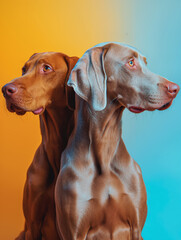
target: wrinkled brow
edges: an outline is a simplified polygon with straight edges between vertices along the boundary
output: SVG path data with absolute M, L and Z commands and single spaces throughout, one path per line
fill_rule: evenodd
M 39 64 L 44 63 L 50 64 L 49 63 L 49 61 L 48 60 L 44 58 L 41 58 L 37 60 L 36 63 L 38 64 L 41 63 Z
M 27 71 L 30 66 L 35 66 L 39 63 L 47 63 L 49 62 L 45 60 L 47 59 L 43 59 L 42 57 L 42 59 L 38 59 L 35 61 L 30 61 L 26 62 L 24 66 L 23 65 L 22 70 L 25 70 L 26 69 Z
M 138 56 L 139 56 L 137 52 L 133 51 L 132 50 L 129 54 L 129 55 L 126 56 L 122 59 L 124 60 L 128 60 L 132 58 L 138 58 Z
M 22 68 L 22 71 L 27 71 L 32 64 L 32 63 L 33 62 L 30 61 L 26 62 Z M 33 63 L 33 65 L 34 65 L 34 64 Z
M 138 58 L 138 53 L 134 51 L 132 54 L 133 57 Z
M 125 58 L 129 59 L 134 58 L 132 57 L 137 58 L 139 57 L 137 56 L 139 56 L 137 52 L 133 51 L 132 51 L 130 55 L 127 57 Z

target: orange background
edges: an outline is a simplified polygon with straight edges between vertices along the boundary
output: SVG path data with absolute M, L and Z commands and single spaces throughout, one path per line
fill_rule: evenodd
M 163 0 L 145 1 L 141 0 L 40 0 L 5 0 L 0 2 L 0 88 L 9 81 L 21 75 L 21 68 L 31 55 L 36 52 L 53 51 L 63 52 L 70 56 L 80 56 L 89 48 L 101 42 L 112 41 L 125 42 L 139 49 L 148 58 L 148 65 L 151 70 L 181 85 L 180 75 L 181 77 L 180 58 L 181 52 L 180 43 L 181 35 L 180 31 L 181 21 L 181 1 Z M 141 166 L 148 194 L 148 217 L 143 232 L 143 238 L 149 240 L 155 239 L 180 240 L 181 232 L 180 224 L 181 220 L 181 191 L 180 187 L 181 179 L 181 153 L 180 149 L 181 143 L 181 115 L 180 111 L 181 93 L 179 93 L 172 106 L 166 111 L 145 112 L 137 115 L 125 111 L 123 122 L 123 137 L 129 152 Z M 13 240 L 23 228 L 24 220 L 22 210 L 22 198 L 27 169 L 33 159 L 34 153 L 41 140 L 38 116 L 29 113 L 21 117 L 7 111 L 4 98 L 0 93 L 0 240 Z
M 1 26 L 0 51 L 1 55 L 0 60 L 1 71 L 0 86 L 1 87 L 12 79 L 21 75 L 21 68 L 31 55 L 36 52 L 51 51 L 59 51 L 71 56 L 75 55 L 80 57 L 87 49 L 100 42 L 115 40 L 120 41 L 122 33 L 116 30 L 120 25 L 115 25 L 116 19 L 119 15 L 116 2 L 111 5 L 109 1 L 84 1 L 67 1 L 55 0 L 51 1 L 45 0 L 7 0 L 0 3 L 0 20 Z M 14 239 L 23 228 L 24 221 L 22 210 L 22 200 L 23 188 L 27 169 L 33 158 L 34 153 L 40 142 L 39 122 L 38 117 L 30 113 L 22 117 L 10 113 L 6 110 L 5 101 L 1 93 L 0 95 L 0 157 L 1 155 L 0 165 L 0 239 L 7 240 Z M 109 15 L 110 11 L 110 5 L 116 15 Z

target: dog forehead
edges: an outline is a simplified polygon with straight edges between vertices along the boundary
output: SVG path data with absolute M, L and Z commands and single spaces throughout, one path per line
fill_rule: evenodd
M 126 61 L 130 59 L 131 58 L 142 58 L 142 54 L 135 48 L 132 47 L 128 45 L 122 44 L 111 44 L 110 48 L 109 49 L 109 50 L 106 55 L 111 57 L 112 61 L 113 60 L 115 59 L 116 61 L 120 60 L 121 61 Z
M 36 64 L 41 61 L 45 61 L 45 62 L 50 64 L 53 65 L 58 68 L 62 66 L 63 69 L 64 64 L 66 65 L 64 57 L 64 54 L 57 52 L 43 52 L 41 53 L 37 53 L 32 55 L 29 60 L 24 64 L 27 66 L 28 66 Z
M 60 53 L 54 52 L 43 52 L 41 53 L 36 53 L 31 56 L 27 62 L 34 61 L 36 61 L 42 58 L 42 59 L 46 59 L 54 57 L 58 56 L 56 57 L 58 57 Z
M 136 57 L 138 56 L 137 52 L 134 51 L 130 48 L 126 46 L 114 45 L 112 45 L 106 55 L 106 56 L 108 59 L 111 58 L 111 60 L 122 61 L 127 60 L 129 58 L 134 57 L 132 56 Z
M 88 51 L 90 51 L 97 48 L 103 48 L 101 49 L 107 48 L 108 50 L 106 56 L 112 57 L 110 58 L 113 60 L 122 60 L 133 57 L 139 58 L 143 58 L 144 57 L 136 48 L 126 44 L 117 42 L 103 42 L 105 43 L 100 43 L 89 49 Z
M 93 48 L 96 47 L 103 47 L 108 45 L 118 47 L 119 49 L 119 47 L 131 49 L 133 51 L 135 51 L 139 53 L 140 54 L 142 54 L 138 51 L 139 50 L 134 47 L 130 45 L 124 43 L 116 42 L 112 41 L 114 42 L 108 42 L 100 43 L 94 46 Z
M 26 66 L 28 66 L 35 63 L 36 61 L 44 55 L 44 53 L 34 53 L 25 63 Z
M 43 56 L 38 59 L 43 60 L 44 60 L 48 63 L 52 64 L 53 66 L 57 68 L 61 68 L 62 66 L 62 69 L 64 65 L 66 65 L 65 59 L 65 55 L 61 53 L 57 52 L 50 52 L 43 55 Z

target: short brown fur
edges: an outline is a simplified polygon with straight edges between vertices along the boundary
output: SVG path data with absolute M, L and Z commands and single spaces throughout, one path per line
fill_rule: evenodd
M 74 121 L 73 115 L 74 101 L 74 93 L 71 88 L 67 87 L 66 83 L 71 70 L 74 66 L 78 59 L 77 57 L 69 57 L 63 53 L 41 53 L 35 54 L 28 60 L 23 68 L 23 76 L 15 79 L 3 87 L 3 93 L 6 98 L 7 104 L 7 108 L 12 112 L 22 115 L 29 111 L 37 113 L 37 109 L 42 109 L 40 117 L 40 125 L 42 137 L 42 142 L 36 152 L 33 160 L 27 172 L 27 177 L 24 189 L 23 203 L 23 207 L 25 218 L 25 228 L 15 240 L 56 240 L 60 239 L 56 229 L 54 195 L 54 189 L 57 177 L 60 167 L 60 160 L 61 154 L 66 146 L 68 139 L 73 127 Z M 49 66 L 52 70 L 46 70 L 45 67 Z

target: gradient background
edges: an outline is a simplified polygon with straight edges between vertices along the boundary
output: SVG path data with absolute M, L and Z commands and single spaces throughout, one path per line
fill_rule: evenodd
M 108 41 L 115 41 L 127 43 L 139 49 L 148 58 L 148 67 L 153 71 L 181 85 L 181 0 L 175 0 L 86 0 L 66 1 L 56 0 L 7 0 L 0 3 L 0 22 L 1 26 L 0 51 L 0 64 L 1 68 L 0 87 L 12 79 L 21 75 L 21 68 L 26 60 L 35 52 L 50 51 L 58 51 L 63 52 L 71 56 L 75 55 L 81 57 L 86 50 L 98 43 Z M 181 105 L 181 92 L 167 111 L 144 112 L 138 116 L 125 110 L 123 124 L 123 137 L 129 152 L 136 161 L 140 164 L 147 190 L 148 198 L 148 216 L 143 232 L 144 240 L 181 240 L 181 234 Z M 22 195 L 27 169 L 32 160 L 34 153 L 40 142 L 40 134 L 38 117 L 30 113 L 22 117 L 8 112 L 5 106 L 5 101 L 0 94 L 0 220 L 0 239 L 5 240 L 14 239 L 23 228 L 24 221 L 22 210 Z

